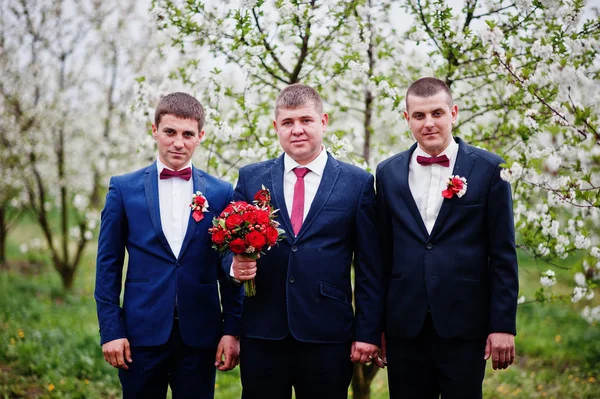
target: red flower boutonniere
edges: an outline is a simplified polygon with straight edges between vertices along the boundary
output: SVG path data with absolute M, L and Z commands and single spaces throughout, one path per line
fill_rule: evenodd
M 203 213 L 208 211 L 209 204 L 206 198 L 200 191 L 196 191 L 192 196 L 192 202 L 190 206 L 192 210 L 192 216 L 196 222 L 201 221 L 204 217 Z
M 467 189 L 467 182 L 466 178 L 455 175 L 457 176 L 452 176 L 448 179 L 447 184 L 447 189 L 442 191 L 443 198 L 452 198 L 455 194 L 459 199 L 466 193 Z

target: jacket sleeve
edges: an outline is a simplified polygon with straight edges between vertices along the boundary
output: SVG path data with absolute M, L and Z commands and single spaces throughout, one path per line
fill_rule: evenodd
M 101 214 L 101 223 L 99 236 L 96 268 L 95 297 L 100 330 L 101 344 L 127 336 L 122 320 L 122 310 L 120 306 L 120 296 L 122 284 L 122 274 L 126 243 L 128 231 L 127 221 L 117 177 L 111 178 L 104 208 Z
M 381 258 L 380 243 L 376 219 L 376 204 L 373 175 L 369 175 L 361 190 L 356 216 L 355 233 L 354 265 L 355 271 L 355 299 L 356 309 L 355 316 L 356 322 L 355 341 L 380 345 L 383 314 L 383 272 Z
M 517 300 L 519 287 L 518 276 L 518 268 L 515 243 L 514 220 L 512 208 L 512 201 L 510 184 L 500 178 L 501 167 L 497 165 L 494 171 L 488 199 L 487 220 L 488 218 L 487 228 L 489 251 L 490 314 L 489 325 L 490 332 L 504 332 L 516 335 L 516 322 Z
M 241 320 L 243 301 L 243 287 L 238 285 L 232 284 L 229 274 L 232 260 L 232 256 L 230 252 L 220 255 L 220 264 L 221 264 L 219 276 L 221 299 L 221 303 L 223 311 L 223 335 L 228 335 L 239 336 L 241 332 Z M 230 203 L 233 197 L 233 189 L 230 184 L 228 187 L 227 201 L 225 203 L 225 207 Z

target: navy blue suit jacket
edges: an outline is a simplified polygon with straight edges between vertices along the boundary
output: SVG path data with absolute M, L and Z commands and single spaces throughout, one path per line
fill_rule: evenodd
M 242 291 L 230 285 L 226 272 L 216 251 L 211 248 L 211 238 L 208 232 L 213 216 L 218 215 L 232 199 L 233 188 L 230 184 L 215 178 L 193 167 L 193 181 L 194 191 L 201 191 L 208 200 L 209 207 L 202 220 L 197 222 L 190 216 L 188 227 L 179 256 L 175 257 L 162 230 L 159 207 L 157 167 L 155 163 L 148 167 L 125 175 L 112 177 L 102 213 L 98 247 L 95 296 L 100 327 L 101 344 L 120 338 L 127 338 L 132 346 L 158 346 L 168 341 L 173 323 L 176 295 L 179 315 L 179 323 L 182 339 L 188 345 L 201 348 L 216 348 L 221 335 L 239 335 L 241 313 Z M 120 298 L 125 250 L 128 254 L 128 264 L 124 288 L 123 306 L 120 306 Z M 219 297 L 219 287 L 221 291 L 221 301 Z
M 454 170 L 447 173 L 467 178 L 467 192 L 461 199 L 456 196 L 444 200 L 432 231 L 428 234 L 409 187 L 408 174 L 411 155 L 417 145 L 382 162 L 377 169 L 378 216 L 383 238 L 383 257 L 386 268 L 386 333 L 391 336 L 414 337 L 420 332 L 429 306 L 436 332 L 444 338 L 481 338 L 492 332 L 516 333 L 516 313 L 518 289 L 518 277 L 510 185 L 500 178 L 502 159 L 496 155 L 468 145 L 457 137 L 459 148 Z
M 354 340 L 380 345 L 383 296 L 382 269 L 376 223 L 374 177 L 360 168 L 338 161 L 328 154 L 328 159 L 320 185 L 298 236 L 294 236 L 285 202 L 283 187 L 284 173 L 283 155 L 277 158 L 241 168 L 234 196 L 236 200 L 251 201 L 262 184 L 272 192 L 272 206 L 279 210 L 277 219 L 287 236 L 258 260 L 256 283 L 257 296 L 245 298 L 242 320 L 242 336 L 279 341 L 289 334 L 301 342 L 338 343 Z M 351 279 L 353 260 L 355 277 L 354 297 L 356 311 L 353 310 L 353 293 Z

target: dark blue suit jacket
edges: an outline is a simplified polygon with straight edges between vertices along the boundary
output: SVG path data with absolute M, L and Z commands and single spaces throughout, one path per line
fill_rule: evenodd
M 241 313 L 242 291 L 230 285 L 227 276 L 216 251 L 211 248 L 211 238 L 208 232 L 213 216 L 218 215 L 232 199 L 232 185 L 193 168 L 194 191 L 201 191 L 208 200 L 209 210 L 199 223 L 190 216 L 188 227 L 179 256 L 175 257 L 162 231 L 159 207 L 157 167 L 155 163 L 148 167 L 125 175 L 112 177 L 102 213 L 98 247 L 95 296 L 100 327 L 101 344 L 119 338 L 127 338 L 133 346 L 154 346 L 163 344 L 168 340 L 173 323 L 176 295 L 178 308 L 180 329 L 183 341 L 190 346 L 202 348 L 216 348 L 221 335 L 239 335 Z M 119 306 L 125 248 L 128 254 L 128 264 L 124 288 L 123 307 Z M 219 300 L 219 286 L 221 291 L 221 300 Z
M 467 178 L 467 193 L 462 198 L 454 197 L 444 200 L 431 234 L 427 232 L 409 187 L 408 176 L 410 157 L 417 145 L 382 162 L 377 169 L 378 214 L 383 238 L 383 256 L 386 267 L 386 333 L 391 336 L 414 337 L 420 332 L 429 306 L 436 331 L 441 337 L 481 338 L 492 332 L 516 333 L 516 313 L 518 289 L 518 277 L 510 185 L 500 178 L 502 159 L 496 155 L 468 145 L 458 138 L 459 149 L 454 169 L 450 174 Z
M 338 161 L 329 155 L 319 188 L 298 236 L 294 237 L 283 191 L 284 165 L 283 156 L 241 168 L 234 196 L 236 200 L 251 201 L 262 184 L 272 192 L 272 206 L 279 210 L 277 219 L 285 231 L 286 239 L 280 242 L 258 260 L 256 283 L 257 296 L 245 298 L 242 322 L 242 333 L 245 337 L 279 340 L 290 334 L 296 339 L 303 342 L 338 343 L 354 340 L 378 345 L 380 341 L 383 295 L 382 269 L 376 223 L 374 184 L 373 176 L 360 168 Z M 355 277 L 354 297 L 356 312 L 353 311 L 353 293 L 351 279 L 353 260 Z

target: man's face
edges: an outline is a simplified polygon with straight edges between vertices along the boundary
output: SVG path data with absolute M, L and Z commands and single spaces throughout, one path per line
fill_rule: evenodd
M 170 114 L 165 114 L 161 119 L 158 126 L 152 125 L 153 136 L 158 145 L 159 159 L 164 165 L 174 170 L 179 170 L 187 164 L 193 155 L 195 150 L 204 134 L 204 131 L 199 131 L 198 122 L 192 119 L 182 119 Z
M 287 109 L 279 108 L 276 119 L 273 123 L 283 150 L 293 159 L 301 165 L 305 165 L 313 161 L 319 154 L 321 150 L 323 138 L 323 134 L 326 130 L 328 122 L 328 115 L 319 113 L 311 101 L 299 108 L 291 109 Z
M 409 125 L 410 130 L 422 149 L 432 156 L 437 156 L 447 148 L 450 142 L 451 137 L 452 125 L 455 122 L 458 115 L 458 109 L 457 105 L 450 106 L 448 96 L 445 92 L 442 91 L 430 97 L 421 97 L 409 95 L 407 103 L 407 110 L 404 115 Z

